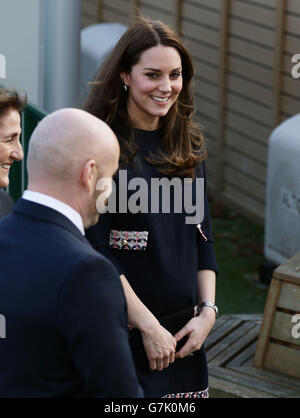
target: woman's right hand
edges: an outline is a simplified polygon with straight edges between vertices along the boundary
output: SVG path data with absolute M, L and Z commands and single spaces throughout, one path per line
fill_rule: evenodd
M 150 370 L 152 371 L 156 370 L 161 371 L 175 361 L 176 341 L 172 334 L 159 324 L 158 320 L 150 327 L 146 330 L 141 332 L 143 340 L 144 348 L 148 358 L 149 362 Z

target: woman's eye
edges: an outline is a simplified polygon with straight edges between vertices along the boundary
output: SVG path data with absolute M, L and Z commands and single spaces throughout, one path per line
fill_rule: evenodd
M 173 78 L 178 78 L 182 75 L 181 74 L 180 72 L 174 72 L 176 73 L 172 73 L 171 76 Z
M 146 76 L 150 78 L 156 78 L 159 76 L 155 73 L 147 73 Z
M 6 143 L 10 143 L 14 141 L 14 137 L 9 137 L 11 138 L 7 138 Z

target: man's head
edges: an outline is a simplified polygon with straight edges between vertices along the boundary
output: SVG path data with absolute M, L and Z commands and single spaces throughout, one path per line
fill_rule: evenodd
M 18 161 L 22 159 L 23 155 L 22 147 L 19 141 L 21 131 L 20 124 L 21 120 L 20 117 L 20 113 L 27 104 L 27 97 L 21 97 L 17 92 L 4 89 L 0 89 L 0 187 L 6 187 L 9 183 L 9 170 L 14 161 Z
M 101 178 L 105 178 L 111 180 L 118 167 L 119 155 L 119 146 L 117 138 L 109 126 L 99 119 L 84 111 L 77 109 L 61 109 L 47 116 L 39 123 L 30 140 L 27 163 L 28 173 L 28 189 L 49 195 L 62 201 L 69 205 L 79 212 L 82 217 L 85 229 L 94 224 L 98 221 L 99 214 L 96 207 L 96 200 L 101 192 L 96 190 L 97 181 Z

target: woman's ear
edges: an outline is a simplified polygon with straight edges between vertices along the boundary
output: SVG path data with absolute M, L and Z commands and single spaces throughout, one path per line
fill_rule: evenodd
M 127 84 L 125 85 L 129 86 L 130 77 L 128 73 L 123 72 L 123 73 L 120 74 L 120 76 L 124 84 Z

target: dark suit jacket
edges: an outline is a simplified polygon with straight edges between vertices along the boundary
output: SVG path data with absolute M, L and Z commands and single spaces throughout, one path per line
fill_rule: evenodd
M 6 338 L 0 338 L 0 396 L 5 397 L 142 397 L 143 393 L 138 383 L 131 353 L 128 343 L 128 324 L 126 303 L 121 283 L 117 271 L 109 261 L 94 250 L 73 223 L 56 211 L 45 206 L 20 199 L 11 215 L 2 220 L 0 224 L 0 312 L 6 320 Z
M 12 212 L 14 204 L 14 202 L 11 196 L 4 191 L 2 190 L 0 190 L 0 220 L 5 217 Z

